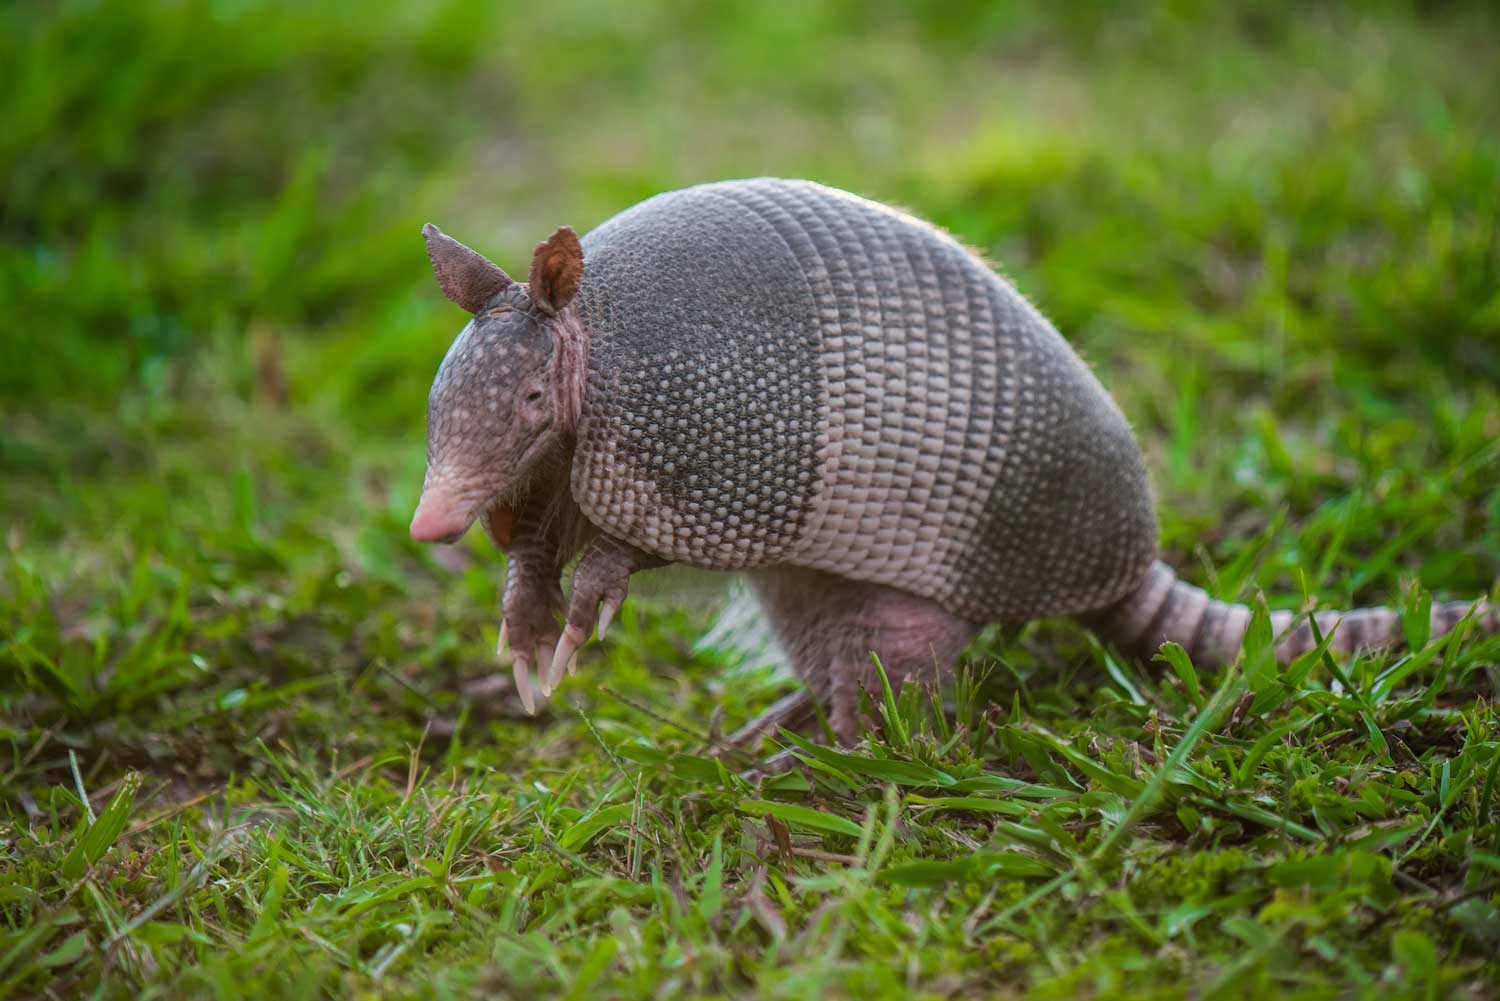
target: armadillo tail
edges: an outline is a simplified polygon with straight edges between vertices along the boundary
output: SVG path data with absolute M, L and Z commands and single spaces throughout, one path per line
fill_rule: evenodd
M 1135 589 L 1116 603 L 1081 617 L 1085 623 L 1124 652 L 1149 658 L 1166 642 L 1181 644 L 1195 663 L 1205 666 L 1229 663 L 1238 653 L 1252 614 L 1249 606 L 1212 599 L 1203 589 L 1181 580 L 1170 566 L 1156 561 Z M 1330 650 L 1343 653 L 1402 643 L 1401 613 L 1386 607 L 1369 607 L 1346 611 L 1325 610 L 1314 613 L 1318 629 L 1324 637 L 1333 632 Z M 1285 609 L 1270 613 L 1278 662 L 1289 662 L 1317 645 L 1309 620 Z M 1469 613 L 1475 602 L 1433 603 L 1431 610 L 1431 636 L 1435 638 L 1448 632 Z M 1475 627 L 1482 632 L 1500 633 L 1500 606 L 1480 600 Z

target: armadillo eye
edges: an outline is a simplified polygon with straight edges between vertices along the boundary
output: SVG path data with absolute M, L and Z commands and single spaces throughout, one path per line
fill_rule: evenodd
M 543 394 L 540 389 L 532 389 L 525 397 L 526 402 L 532 404 L 538 403 L 541 401 Z

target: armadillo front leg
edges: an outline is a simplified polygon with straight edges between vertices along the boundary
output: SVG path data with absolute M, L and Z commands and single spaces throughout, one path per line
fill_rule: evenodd
M 531 670 L 534 663 L 544 679 L 552 659 L 551 652 L 558 643 L 560 632 L 558 621 L 564 604 L 561 586 L 561 555 L 553 538 L 522 518 L 519 522 L 509 550 L 506 583 L 502 601 L 503 621 L 497 652 L 501 654 L 508 645 L 512 652 L 512 665 L 518 694 L 527 713 L 535 714 L 535 701 L 531 686 Z
M 565 670 L 570 673 L 576 669 L 576 654 L 597 626 L 601 640 L 627 596 L 630 575 L 638 571 L 666 565 L 669 561 L 648 553 L 609 535 L 600 534 L 593 541 L 575 569 L 572 595 L 569 603 L 567 621 L 549 671 L 543 679 L 544 692 L 549 694 L 561 680 Z

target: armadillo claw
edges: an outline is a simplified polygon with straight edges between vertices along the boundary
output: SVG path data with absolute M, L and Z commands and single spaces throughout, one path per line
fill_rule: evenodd
M 556 649 L 546 681 L 549 688 L 555 688 L 561 681 L 565 673 L 572 673 L 576 668 L 577 651 L 587 642 L 587 636 L 582 630 L 570 625 L 564 631 Z
M 536 704 L 531 685 L 531 670 L 530 659 L 518 653 L 513 659 L 512 669 L 518 695 L 527 714 L 532 716 L 536 716 Z
M 603 603 L 598 619 L 597 634 L 598 639 L 603 640 L 609 626 L 620 609 L 622 602 L 606 599 Z
M 507 626 L 506 622 L 502 621 L 499 631 L 496 648 L 496 656 L 500 657 L 504 655 L 507 647 Z
M 536 645 L 537 670 L 542 696 L 550 698 L 555 685 L 553 665 L 555 658 L 552 645 L 543 642 Z

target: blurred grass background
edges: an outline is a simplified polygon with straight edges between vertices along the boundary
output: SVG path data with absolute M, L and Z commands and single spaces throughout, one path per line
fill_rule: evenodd
M 404 515 L 415 495 L 424 389 L 459 319 L 433 292 L 414 232 L 431 217 L 513 267 L 559 221 L 584 229 L 650 193 L 707 179 L 765 173 L 811 177 L 914 208 L 989 254 L 1095 363 L 1154 452 L 1170 542 L 1191 546 L 1249 506 L 1262 519 L 1285 503 L 1304 515 L 1332 493 L 1380 480 L 1382 465 L 1443 464 L 1500 377 L 1500 168 L 1495 145 L 1495 16 L 1486 6 L 1209 4 L 1069 5 L 1065 11 L 989 3 L 640 5 L 561 2 L 540 13 L 498 5 L 377 3 L 366 9 L 245 3 L 14 5 L 3 14 L 3 343 L 5 502 L 27 540 L 53 542 L 132 532 L 167 509 L 186 535 L 184 493 L 222 516 L 238 472 L 274 527 L 286 501 L 310 497 L 338 524 Z M 1493 579 L 1494 520 L 1452 532 L 1426 583 L 1472 589 Z M 101 483 L 158 493 L 154 503 L 107 503 Z M 308 472 L 351 475 L 340 497 Z
M 1485 2 L 1241 3 L 726 2 L 306 5 L 224 1 L 10 3 L 0 9 L 0 500 L 6 531 L 0 582 L 0 739 L 10 747 L 0 791 L 20 827 L 77 814 L 76 787 L 114 789 L 131 768 L 150 776 L 141 809 L 224 789 L 231 804 L 269 801 L 278 760 L 344 764 L 416 744 L 430 720 L 479 720 L 442 752 L 450 764 L 608 768 L 584 729 L 564 711 L 539 727 L 517 722 L 510 702 L 465 694 L 488 670 L 499 565 L 479 540 L 446 554 L 413 547 L 404 530 L 421 484 L 425 388 L 463 317 L 436 292 L 418 235 L 429 218 L 515 272 L 556 224 L 585 229 L 653 192 L 733 175 L 802 175 L 912 208 L 987 254 L 1088 357 L 1133 422 L 1150 458 L 1169 556 L 1220 594 L 1296 606 L 1305 591 L 1335 604 L 1392 600 L 1410 579 L 1449 597 L 1483 594 L 1500 575 L 1500 11 Z M 772 678 L 734 686 L 686 655 L 699 621 L 664 611 L 644 618 L 569 691 L 603 719 L 643 719 L 596 684 L 636 694 L 670 718 L 702 724 L 718 705 L 736 723 L 780 689 Z M 49 911 L 40 885 L 5 899 L 18 928 Z M 1043 632 L 1008 655 L 1046 668 L 1058 634 Z

